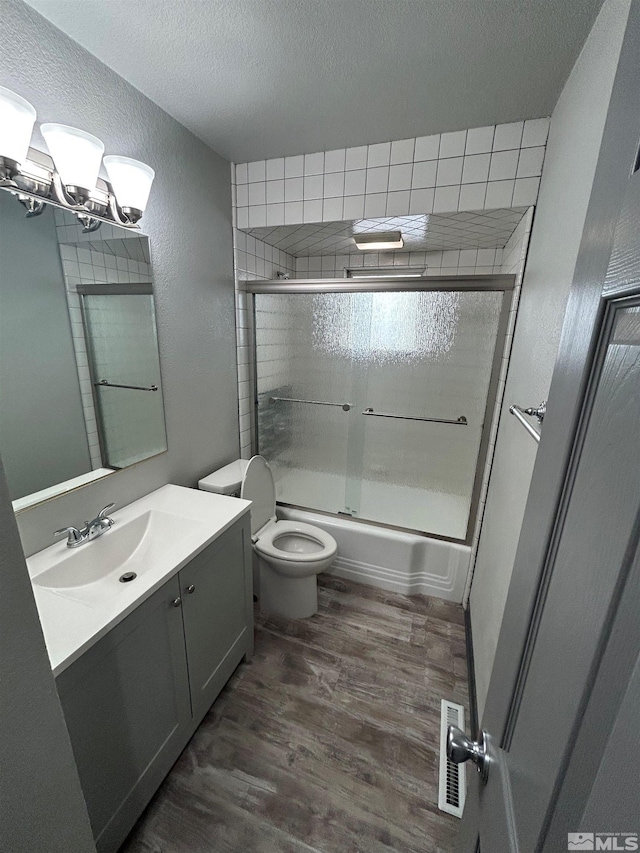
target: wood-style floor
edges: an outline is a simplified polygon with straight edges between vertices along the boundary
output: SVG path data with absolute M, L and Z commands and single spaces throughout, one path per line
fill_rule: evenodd
M 320 575 L 320 612 L 309 620 L 293 621 L 257 614 L 256 649 L 253 661 L 238 668 L 124 845 L 120 853 L 451 853 L 460 821 L 437 811 L 437 795 L 440 700 L 446 698 L 468 705 L 462 607 L 422 596 L 407 597 Z

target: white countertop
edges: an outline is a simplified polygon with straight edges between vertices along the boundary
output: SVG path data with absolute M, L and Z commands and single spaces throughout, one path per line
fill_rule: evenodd
M 26 559 L 53 673 L 57 676 L 82 654 L 130 613 L 251 508 L 251 502 L 239 499 L 172 485 L 167 485 L 112 513 L 114 527 L 102 536 L 75 549 L 68 549 L 64 540 Z M 120 529 L 149 512 L 158 513 L 157 519 L 172 519 L 171 534 L 160 548 L 149 550 L 148 535 L 145 545 L 146 562 L 134 565 L 136 554 L 132 554 L 129 564 L 124 565 L 123 571 L 143 566 L 136 579 L 129 583 L 118 583 L 119 570 L 114 575 L 74 586 L 55 587 L 45 583 L 44 574 L 54 566 L 81 552 L 89 564 L 96 563 L 112 544 L 106 540 Z M 105 583 L 109 583 L 109 595 L 102 595 Z

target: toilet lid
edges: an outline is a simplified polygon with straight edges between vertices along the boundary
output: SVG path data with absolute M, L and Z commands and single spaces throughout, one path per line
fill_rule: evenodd
M 247 466 L 242 483 L 241 498 L 252 501 L 251 514 L 251 531 L 252 535 L 258 532 L 268 521 L 274 517 L 276 512 L 276 500 L 274 480 L 268 463 L 261 455 L 253 456 Z

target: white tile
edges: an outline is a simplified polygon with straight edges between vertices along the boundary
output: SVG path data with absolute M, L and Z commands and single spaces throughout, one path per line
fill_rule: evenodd
M 460 250 L 459 265 L 465 267 L 475 267 L 477 260 L 477 249 L 471 249 L 467 250 Z
M 366 193 L 386 193 L 388 188 L 389 178 L 389 166 L 382 166 L 367 169 L 366 186 Z
M 367 146 L 359 146 L 359 147 L 346 148 L 346 169 L 351 170 L 362 169 L 366 168 L 367 162 Z
M 518 164 L 516 178 L 522 178 L 533 177 L 541 175 L 545 150 L 544 146 L 521 149 Z
M 248 163 L 243 163 L 241 164 L 236 164 L 235 175 L 236 180 L 236 184 L 247 183 L 248 179 Z
M 253 183 L 248 184 L 249 201 L 249 205 L 261 205 L 266 203 L 266 190 L 265 181 Z
M 381 193 L 377 193 L 367 194 L 365 197 L 365 206 L 364 215 L 367 217 L 382 217 L 386 215 L 386 211 L 387 195 L 385 191 Z
M 436 160 L 439 156 L 440 134 L 430 136 L 418 137 L 415 142 L 415 147 L 414 160 L 419 161 Z
M 284 225 L 285 223 L 284 209 L 285 209 L 284 203 L 274 203 L 270 204 L 267 204 L 266 216 L 267 222 L 266 221 L 267 226 L 273 226 Z
M 514 184 L 514 180 L 504 180 L 502 181 L 490 181 L 487 185 L 487 190 L 485 200 L 484 209 L 491 209 L 507 207 L 511 207 Z
M 389 172 L 389 182 L 388 187 L 389 191 L 403 190 L 410 189 L 412 176 L 413 164 L 410 162 L 404 164 L 391 166 Z
M 479 249 L 477 253 L 477 259 L 476 263 L 479 265 L 486 265 L 493 266 L 495 262 L 496 249 L 491 248 L 486 249 Z
M 249 228 L 262 227 L 266 225 L 266 205 L 262 204 L 262 205 L 249 206 Z
M 285 178 L 285 202 L 290 202 L 301 201 L 303 198 L 303 177 L 297 177 L 295 178 Z
M 320 197 L 316 199 L 304 201 L 303 216 L 303 221 L 306 223 L 322 222 L 323 201 Z
M 403 216 L 409 214 L 410 200 L 410 191 L 408 190 L 389 192 L 387 195 L 387 205 L 385 215 L 388 216 Z
M 305 176 L 304 181 L 304 200 L 315 199 L 322 199 L 323 195 L 323 174 L 314 174 L 316 175 Z
M 401 164 L 412 163 L 414 158 L 415 139 L 410 139 L 396 140 L 391 143 L 391 157 L 390 162 L 392 165 Z
M 304 175 L 315 175 L 322 174 L 324 170 L 324 152 L 318 152 L 304 155 Z
M 465 154 L 470 155 L 491 152 L 495 127 L 493 126 L 485 126 L 487 127 L 473 128 L 468 130 L 465 150 Z
M 436 179 L 437 165 L 438 161 L 434 160 L 420 162 L 414 163 L 413 167 L 411 189 L 421 189 L 435 186 Z
M 522 206 L 536 204 L 539 187 L 540 177 L 528 177 L 526 178 L 520 178 L 515 181 L 515 186 L 512 204 L 515 206 Z
M 435 193 L 433 209 L 433 213 L 444 212 L 457 212 L 460 192 L 460 185 L 442 186 L 437 188 Z
M 304 158 L 303 155 L 297 155 L 295 156 L 285 157 L 285 178 L 301 177 L 303 173 Z
M 442 252 L 441 266 L 444 268 L 448 268 L 457 267 L 459 264 L 460 250 L 448 250 Z
M 330 198 L 340 197 L 344 194 L 345 174 L 342 170 L 330 173 L 325 173 L 324 180 L 324 198 Z
M 324 169 L 325 173 L 338 172 L 345 170 L 346 150 L 344 149 L 338 149 L 325 152 Z
M 347 171 L 345 175 L 345 183 L 344 192 L 345 196 L 364 194 L 366 178 L 366 170 L 362 169 L 363 170 Z
M 236 187 L 236 207 L 242 207 L 248 205 L 248 184 L 241 184 Z
M 462 175 L 463 157 L 452 157 L 454 158 L 438 159 L 438 164 L 436 182 L 436 186 L 450 186 L 456 184 L 460 184 Z
M 284 158 L 275 158 L 266 160 L 266 180 L 275 180 L 284 179 Z
M 343 197 L 337 197 L 335 198 L 325 198 L 323 205 L 323 214 L 322 218 L 324 222 L 328 222 L 341 221 L 343 218 Z
M 344 197 L 343 217 L 346 220 L 362 218 L 364 215 L 364 194 L 348 196 Z
M 533 147 L 546 145 L 550 123 L 550 118 L 542 118 L 524 121 L 524 130 L 522 140 L 522 147 Z
M 261 160 L 248 163 L 248 179 L 249 183 L 263 181 L 266 179 L 265 161 Z
M 300 224 L 303 220 L 303 205 L 302 201 L 285 202 L 285 224 Z
M 506 180 L 515 178 L 518 164 L 519 150 L 507 150 L 493 153 L 491 157 L 491 163 L 489 175 L 489 180 L 492 181 Z
M 460 131 L 445 133 L 441 134 L 439 154 L 439 159 L 463 156 L 465 149 L 467 130 Z
M 523 121 L 504 124 L 496 125 L 492 150 L 497 151 L 519 148 L 522 138 L 524 123 Z
M 465 155 L 462 176 L 462 184 L 487 182 L 488 178 L 491 155 L 487 153 L 471 155 Z
M 434 188 L 429 189 L 411 189 L 409 214 L 424 214 L 433 212 L 434 194 Z
M 373 168 L 383 166 L 388 166 L 390 162 L 391 142 L 368 145 L 367 168 Z
M 270 204 L 284 202 L 285 196 L 285 181 L 283 180 L 266 181 L 266 200 L 267 204 Z

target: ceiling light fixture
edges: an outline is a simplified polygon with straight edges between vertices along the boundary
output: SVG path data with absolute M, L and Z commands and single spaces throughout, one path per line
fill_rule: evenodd
M 130 158 L 111 155 L 103 159 L 110 183 L 98 178 L 105 146 L 97 137 L 79 129 L 60 124 L 46 123 L 40 127 L 51 157 L 29 148 L 29 144 L 37 112 L 24 98 L 0 86 L 0 188 L 13 193 L 26 208 L 28 216 L 38 216 L 48 204 L 70 211 L 82 222 L 85 231 L 95 231 L 104 222 L 134 229 L 145 210 L 155 172 L 148 165 Z
M 373 232 L 357 234 L 354 238 L 355 243 L 358 249 L 365 251 L 401 249 L 404 245 L 402 235 L 400 231 L 394 231 L 392 232 Z
M 426 274 L 426 269 L 404 268 L 383 268 L 379 269 L 363 268 L 353 269 L 355 268 L 345 268 L 346 278 L 361 279 L 400 278 L 423 278 Z

